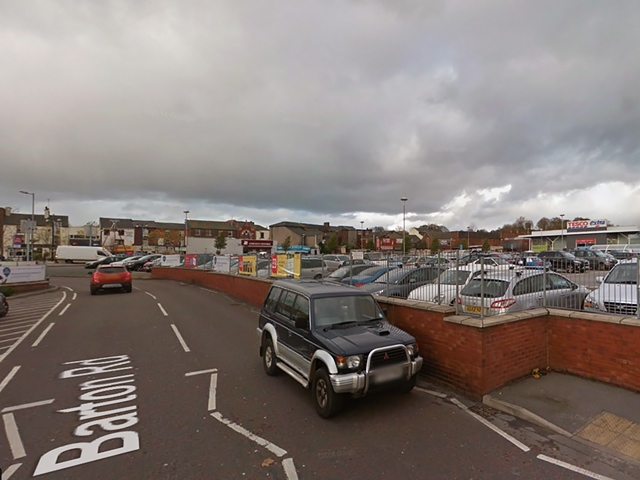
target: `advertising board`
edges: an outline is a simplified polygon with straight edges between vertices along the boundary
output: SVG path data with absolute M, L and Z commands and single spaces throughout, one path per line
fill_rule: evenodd
M 29 266 L 0 266 L 0 284 L 20 283 L 42 281 L 46 279 L 46 265 L 31 265 Z

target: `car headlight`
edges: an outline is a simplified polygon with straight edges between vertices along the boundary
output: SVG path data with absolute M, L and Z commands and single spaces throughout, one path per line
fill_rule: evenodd
M 419 354 L 419 346 L 417 342 L 416 343 L 409 345 L 406 346 L 408 351 L 409 351 L 410 356 L 415 357 Z
M 362 361 L 362 357 L 359 355 L 353 355 L 348 357 L 338 356 L 336 358 L 336 364 L 338 368 L 343 368 L 354 369 L 359 367 Z
M 599 306 L 597 302 L 593 296 L 590 295 L 585 298 L 584 305 L 585 308 L 599 309 Z

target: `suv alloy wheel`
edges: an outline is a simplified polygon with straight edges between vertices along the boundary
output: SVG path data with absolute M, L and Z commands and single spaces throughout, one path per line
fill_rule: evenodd
M 318 368 L 313 376 L 312 391 L 313 399 L 317 413 L 323 418 L 329 418 L 339 413 L 343 406 L 344 402 L 344 396 L 336 393 L 333 389 L 329 376 L 324 368 Z
M 267 338 L 264 345 L 263 364 L 264 369 L 267 375 L 271 376 L 275 376 L 279 371 L 279 370 L 276 364 L 277 359 L 271 338 Z

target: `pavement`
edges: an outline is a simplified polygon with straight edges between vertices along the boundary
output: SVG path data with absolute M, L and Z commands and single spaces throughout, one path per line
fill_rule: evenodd
M 483 397 L 484 404 L 565 436 L 582 442 L 631 461 L 640 462 L 640 394 L 620 387 L 567 374 L 551 372 L 539 378 L 527 377 L 500 388 Z

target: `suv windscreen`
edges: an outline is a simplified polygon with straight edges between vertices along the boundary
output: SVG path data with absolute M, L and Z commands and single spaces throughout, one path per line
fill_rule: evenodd
M 464 287 L 460 293 L 463 295 L 480 297 L 482 295 L 495 298 L 504 296 L 510 283 L 507 281 L 496 279 L 484 279 L 478 278 L 474 278 Z
M 367 322 L 373 320 L 380 320 L 384 318 L 383 312 L 373 298 L 367 295 L 358 295 L 354 296 L 324 297 L 313 299 L 314 324 L 316 328 L 324 328 L 343 323 L 360 322 Z
M 608 284 L 612 283 L 631 284 L 637 284 L 638 277 L 638 273 L 637 271 L 638 267 L 636 263 L 623 263 L 615 266 L 614 268 L 606 278 L 604 282 Z

